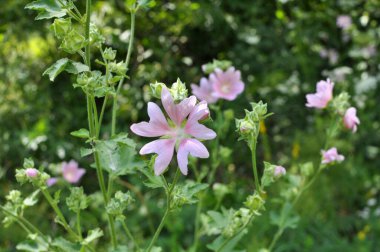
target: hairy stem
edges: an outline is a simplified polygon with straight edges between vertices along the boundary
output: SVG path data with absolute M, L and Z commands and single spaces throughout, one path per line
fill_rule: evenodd
M 124 230 L 129 238 L 133 243 L 135 247 L 136 247 L 139 252 L 140 250 L 140 248 L 138 244 L 130 231 L 125 222 L 126 221 L 120 220 L 121 223 Z
M 254 138 L 252 142 L 250 147 L 252 156 L 252 164 L 254 176 L 254 181 L 256 190 L 259 192 L 261 191 L 258 174 L 257 168 L 256 153 L 257 138 L 258 137 Z

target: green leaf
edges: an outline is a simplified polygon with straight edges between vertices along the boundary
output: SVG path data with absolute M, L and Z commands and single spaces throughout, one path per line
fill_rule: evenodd
M 67 240 L 62 237 L 55 238 L 51 245 L 63 252 L 70 251 L 79 251 L 81 247 L 81 245 L 80 244 L 76 244 L 71 242 Z
M 54 17 L 58 17 L 58 18 L 62 17 L 66 15 L 66 10 L 62 9 L 56 0 L 38 0 L 33 2 L 26 5 L 25 8 L 27 9 L 36 10 L 38 13 L 37 17 L 34 19 L 38 20 L 45 19 L 49 19 Z
M 201 191 L 205 189 L 210 185 L 207 184 L 194 182 L 194 181 L 187 180 L 184 184 L 176 186 L 173 192 L 173 196 L 171 208 L 177 208 L 181 207 L 186 204 L 193 204 L 197 202 L 198 201 L 197 194 Z
M 61 72 L 66 71 L 73 74 L 77 74 L 82 72 L 89 71 L 89 67 L 81 63 L 70 60 L 66 58 L 64 58 L 57 61 L 44 72 L 43 75 L 48 75 L 50 80 L 53 81 Z
M 145 175 L 148 180 L 143 182 L 145 186 L 146 186 L 153 189 L 160 188 L 164 188 L 165 186 L 164 182 L 161 176 L 156 176 L 153 171 L 153 166 L 155 161 L 156 155 L 154 155 L 150 160 L 147 166 L 148 166 L 148 169 L 140 169 L 140 173 L 141 172 Z
M 87 245 L 93 241 L 103 236 L 104 235 L 102 230 L 99 228 L 95 228 L 97 229 L 91 230 L 89 231 L 87 237 L 83 240 L 82 244 L 85 245 Z
M 247 232 L 247 229 L 245 229 L 242 231 L 237 235 L 233 238 L 229 240 L 221 235 L 216 238 L 213 242 L 207 245 L 207 249 L 208 248 L 213 251 L 224 252 L 238 252 L 242 250 L 234 250 L 234 249 L 239 242 Z
M 23 204 L 25 206 L 31 206 L 35 205 L 38 201 L 38 199 L 36 198 L 40 191 L 41 190 L 36 190 L 36 191 L 31 194 L 31 195 L 24 199 Z
M 88 139 L 90 136 L 90 134 L 88 130 L 87 129 L 83 129 L 82 127 L 82 129 L 75 131 L 71 132 L 70 134 L 75 137 L 82 138 L 84 138 Z
M 95 148 L 99 155 L 100 164 L 102 168 L 107 171 L 111 174 L 115 176 L 119 176 L 127 174 L 133 174 L 137 169 L 141 169 L 144 167 L 144 163 L 137 159 L 137 153 L 135 149 L 136 145 L 132 139 L 129 139 L 125 133 L 120 133 L 111 139 L 107 140 L 98 141 Z
M 93 153 L 94 151 L 93 149 L 89 148 L 80 148 L 80 153 L 81 157 L 84 157 L 89 155 Z

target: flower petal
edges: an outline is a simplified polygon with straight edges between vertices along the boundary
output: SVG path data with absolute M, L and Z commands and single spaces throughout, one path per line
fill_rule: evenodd
M 186 118 L 194 107 L 196 103 L 196 97 L 192 96 L 183 100 L 178 104 L 175 104 L 169 90 L 167 88 L 163 88 L 161 94 L 161 99 L 166 112 L 172 121 L 178 125 L 181 125 L 182 121 Z
M 147 154 L 154 153 L 158 154 L 157 158 L 156 158 L 154 166 L 155 175 L 159 175 L 163 173 L 170 163 L 171 160 L 173 156 L 175 144 L 175 139 L 160 139 L 151 142 L 143 146 L 141 150 L 140 149 L 140 154 L 143 155 Z
M 189 120 L 186 125 L 185 128 L 185 133 L 189 134 L 196 138 L 204 140 L 208 140 L 213 139 L 216 137 L 216 133 L 212 130 L 203 125 L 198 123 L 198 122 L 193 120 L 191 121 Z
M 199 141 L 195 139 L 183 139 L 180 144 L 178 150 L 177 159 L 180 170 L 183 175 L 187 175 L 188 173 L 188 156 L 189 154 L 194 157 L 204 158 L 208 158 L 209 157 L 209 153 L 206 147 Z

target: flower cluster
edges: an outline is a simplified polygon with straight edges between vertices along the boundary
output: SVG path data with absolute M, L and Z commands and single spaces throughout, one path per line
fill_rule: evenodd
M 142 122 L 132 125 L 131 129 L 135 134 L 146 137 L 161 137 L 161 139 L 156 140 L 144 145 L 140 151 L 140 155 L 155 153 L 158 155 L 155 160 L 154 169 L 156 175 L 160 175 L 165 171 L 172 159 L 174 152 L 176 148 L 178 165 L 182 174 L 187 175 L 188 171 L 188 154 L 194 157 L 205 158 L 209 158 L 209 153 L 205 146 L 198 140 L 209 140 L 216 137 L 216 133 L 212 130 L 199 123 L 199 121 L 209 116 L 209 110 L 206 101 L 202 101 L 197 104 L 197 100 L 195 96 L 187 98 L 176 104 L 170 91 L 164 86 L 161 92 L 161 100 L 164 108 L 169 118 L 167 119 L 157 104 L 150 102 L 148 104 L 148 114 L 150 118 L 150 122 Z
M 217 64 L 213 70 L 212 67 L 213 65 L 205 65 L 202 67 L 205 72 L 210 72 L 209 78 L 203 77 L 200 81 L 200 85 L 191 84 L 192 92 L 199 100 L 208 102 L 209 103 L 216 103 L 219 99 L 223 99 L 231 101 L 236 99 L 238 95 L 244 91 L 244 84 L 241 79 L 241 75 L 240 71 L 231 66 L 227 65 L 229 67 L 223 71 Z M 212 68 L 212 72 L 210 71 Z

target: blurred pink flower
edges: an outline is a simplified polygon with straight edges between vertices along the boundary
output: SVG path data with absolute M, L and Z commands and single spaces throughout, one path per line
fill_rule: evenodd
M 148 114 L 150 118 L 150 122 L 140 122 L 131 126 L 131 131 L 138 135 L 148 137 L 164 137 L 161 139 L 155 140 L 143 146 L 139 153 L 142 155 L 153 153 L 158 154 L 154 166 L 154 170 L 156 175 L 162 174 L 168 166 L 173 157 L 174 149 L 176 149 L 178 165 L 182 174 L 187 175 L 188 171 L 188 154 L 194 157 L 205 158 L 209 158 L 209 153 L 205 146 L 196 138 L 204 140 L 209 140 L 216 137 L 216 133 L 198 122 L 209 114 L 209 110 L 206 102 L 202 101 L 196 105 L 196 97 L 192 96 L 183 100 L 179 104 L 175 104 L 171 95 L 167 88 L 163 88 L 161 95 L 162 104 L 166 112 L 170 119 L 169 124 L 163 113 L 157 104 L 150 102 L 148 104 Z
M 333 95 L 333 89 L 334 83 L 333 83 L 328 79 L 325 81 L 319 81 L 317 84 L 317 92 L 313 94 L 307 94 L 306 96 L 307 102 L 306 106 L 309 107 L 321 108 L 325 108 L 330 100 L 332 99 Z
M 322 154 L 323 158 L 322 160 L 322 164 L 326 164 L 337 161 L 338 162 L 340 162 L 344 160 L 345 159 L 343 155 L 338 154 L 337 149 L 334 147 L 326 151 L 322 150 Z
M 344 30 L 348 29 L 352 24 L 352 20 L 350 16 L 346 15 L 341 15 L 337 17 L 336 23 L 338 27 Z
M 48 187 L 52 186 L 57 183 L 58 179 L 59 178 L 53 177 L 51 178 L 49 178 L 46 182 L 46 184 Z
M 233 67 L 229 67 L 224 73 L 221 69 L 215 69 L 214 73 L 210 74 L 210 83 L 211 83 L 216 97 L 225 99 L 230 101 L 236 99 L 237 96 L 243 92 L 244 88 L 244 84 L 241 79 L 241 73 Z
M 65 162 L 62 163 L 62 172 L 64 179 L 68 182 L 72 184 L 78 183 L 81 178 L 85 173 L 86 172 L 85 169 L 79 167 L 77 162 L 73 160 L 72 159 L 69 163 Z
M 213 103 L 214 103 L 218 100 L 218 96 L 217 98 L 214 91 L 213 92 L 213 87 L 211 82 L 206 78 L 201 78 L 199 86 L 195 84 L 191 84 L 192 92 L 200 101 L 205 101 L 210 104 Z
M 280 166 L 276 166 L 274 170 L 274 175 L 275 177 L 284 176 L 286 173 L 286 169 L 284 167 Z
M 39 172 L 37 169 L 33 168 L 27 168 L 25 171 L 25 173 L 28 177 L 33 178 L 37 176 Z
M 352 107 L 350 107 L 345 113 L 343 120 L 344 124 L 347 129 L 351 129 L 353 133 L 357 131 L 357 125 L 361 124 L 360 123 L 360 121 L 356 114 L 357 113 L 356 108 Z

